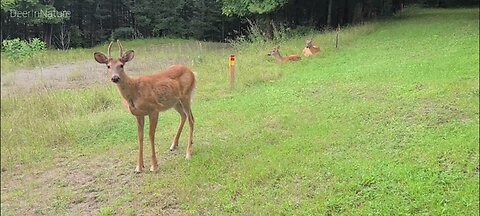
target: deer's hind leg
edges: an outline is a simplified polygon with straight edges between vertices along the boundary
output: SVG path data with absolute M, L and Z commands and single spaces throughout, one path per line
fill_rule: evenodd
M 180 115 L 180 123 L 178 129 L 171 146 L 170 149 L 170 151 L 172 151 L 176 149 L 178 147 L 179 139 L 183 129 L 187 116 L 183 108 L 182 103 L 181 104 L 180 102 L 176 104 L 174 108 Z
M 194 117 L 191 109 L 191 105 L 190 98 L 187 99 L 183 100 L 182 101 L 183 109 L 185 113 L 187 116 L 189 123 L 189 136 L 188 143 L 186 151 L 186 159 L 188 159 L 191 157 L 193 149 L 192 147 L 193 143 L 193 139 L 194 123 Z

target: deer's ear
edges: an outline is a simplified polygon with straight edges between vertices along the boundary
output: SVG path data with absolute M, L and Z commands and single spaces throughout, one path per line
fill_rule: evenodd
M 134 51 L 132 50 L 127 51 L 121 58 L 120 61 L 124 63 L 125 63 L 132 60 L 134 57 Z
M 106 64 L 108 63 L 108 59 L 103 53 L 99 52 L 95 52 L 94 54 L 94 58 L 98 63 L 102 64 Z

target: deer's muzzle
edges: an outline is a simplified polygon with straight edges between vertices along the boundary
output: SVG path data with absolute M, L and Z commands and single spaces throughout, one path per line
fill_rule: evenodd
M 120 81 L 120 77 L 116 75 L 114 75 L 111 79 L 112 82 L 117 83 Z

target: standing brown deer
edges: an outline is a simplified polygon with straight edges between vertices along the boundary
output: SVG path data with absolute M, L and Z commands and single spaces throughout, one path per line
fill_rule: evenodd
M 307 41 L 306 39 L 306 44 L 304 49 L 303 51 L 303 55 L 307 57 L 313 55 L 314 55 L 320 52 L 320 47 L 312 44 L 312 39 L 308 39 Z
M 270 56 L 274 56 L 277 61 L 280 62 L 297 61 L 301 60 L 301 57 L 297 55 L 289 55 L 285 57 L 282 56 L 279 51 L 279 47 L 275 47 L 266 55 Z
M 111 53 L 112 41 L 108 47 L 108 57 L 99 52 L 94 52 L 94 57 L 97 62 L 101 64 L 106 64 L 112 82 L 116 84 L 124 104 L 130 112 L 135 116 L 137 121 L 138 143 L 138 158 L 135 171 L 140 173 L 144 167 L 143 160 L 144 119 L 148 114 L 150 127 L 149 135 L 151 147 L 151 171 L 156 171 L 158 167 L 155 152 L 154 141 L 159 112 L 165 111 L 173 107 L 180 115 L 180 123 L 172 144 L 169 150 L 174 150 L 177 148 L 179 139 L 185 122 L 188 117 L 189 124 L 189 137 L 186 152 L 186 159 L 190 158 L 192 154 L 194 119 L 191 108 L 191 100 L 194 93 L 196 82 L 195 73 L 188 68 L 182 65 L 172 65 L 163 72 L 154 74 L 137 77 L 131 77 L 126 74 L 124 70 L 124 65 L 133 59 L 134 55 L 133 49 L 123 53 L 123 47 L 119 41 L 116 41 L 120 51 L 120 58 L 112 58 Z

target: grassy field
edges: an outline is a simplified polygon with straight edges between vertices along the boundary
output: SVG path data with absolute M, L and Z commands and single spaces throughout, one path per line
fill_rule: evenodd
M 140 74 L 152 73 L 166 62 L 179 61 L 191 67 L 200 75 L 193 106 L 196 122 L 193 158 L 187 162 L 184 158 L 187 132 L 183 133 L 179 150 L 172 153 L 168 151 L 179 120 L 175 111 L 161 113 L 156 137 L 159 172 L 134 174 L 137 149 L 135 120 L 122 106 L 116 88 L 104 76 L 105 82 L 71 90 L 59 89 L 40 89 L 31 93 L 14 94 L 1 99 L 1 215 L 68 215 L 289 215 L 479 215 L 479 24 L 479 9 L 425 9 L 411 8 L 399 17 L 343 29 L 339 49 L 334 48 L 334 33 L 326 32 L 313 35 L 314 42 L 322 46 L 321 55 L 293 63 L 279 64 L 265 55 L 276 43 L 241 44 L 233 47 L 219 44 L 169 39 L 154 39 L 125 42 L 123 47 L 136 50 L 136 58 L 125 69 Z M 71 59 L 62 60 L 63 53 L 49 50 L 49 55 L 64 64 L 72 60 L 86 62 L 94 69 L 85 72 L 85 76 L 91 76 L 91 72 L 105 69 L 93 60 L 92 50 L 106 51 L 103 46 L 90 50 L 73 51 Z M 237 55 L 238 82 L 235 91 L 228 88 L 228 56 L 231 52 Z M 305 37 L 297 37 L 279 44 L 283 54 L 301 54 Z M 29 68 L 8 63 L 8 75 Z M 54 65 L 55 61 L 48 60 L 36 66 Z M 149 157 L 145 157 L 145 166 L 150 166 Z M 145 153 L 151 151 L 146 144 Z

